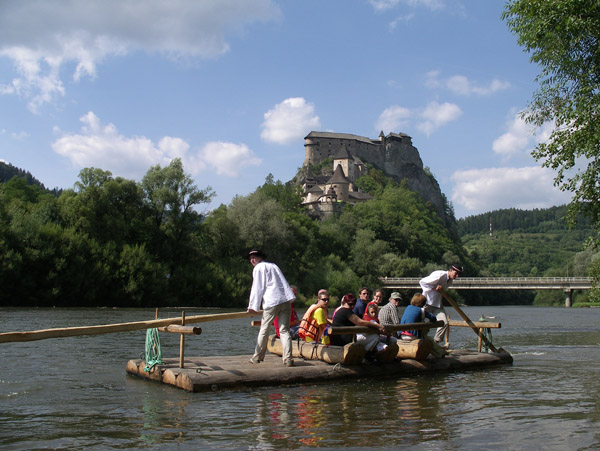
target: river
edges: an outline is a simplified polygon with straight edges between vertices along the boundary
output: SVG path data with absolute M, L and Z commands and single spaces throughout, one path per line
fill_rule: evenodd
M 497 307 L 467 307 L 463 310 L 475 321 L 482 315 L 499 317 L 503 328 L 493 330 L 493 343 L 513 353 L 514 364 L 489 369 L 421 375 L 393 379 L 359 380 L 293 386 L 257 388 L 194 394 L 127 375 L 124 365 L 144 351 L 145 331 L 0 344 L 0 448 L 4 450 L 65 449 L 229 449 L 366 448 L 514 450 L 537 448 L 548 450 L 600 449 L 600 310 L 501 306 Z M 154 309 L 35 309 L 1 308 L 0 313 L 0 332 L 128 322 L 154 319 Z M 203 335 L 186 337 L 186 356 L 252 354 L 257 332 L 248 318 L 201 324 Z M 468 328 L 452 328 L 451 337 L 452 348 L 476 348 L 477 336 Z M 161 334 L 163 357 L 178 357 L 179 335 Z M 223 310 L 186 309 L 186 315 L 227 312 Z M 160 318 L 180 316 L 179 310 L 164 310 Z

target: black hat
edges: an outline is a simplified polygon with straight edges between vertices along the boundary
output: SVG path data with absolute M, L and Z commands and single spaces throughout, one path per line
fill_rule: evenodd
M 452 265 L 451 268 L 452 269 L 459 273 L 462 273 L 463 271 L 463 267 L 459 265 Z
M 261 258 L 265 260 L 266 256 L 261 250 L 253 250 L 249 252 L 248 257 L 249 258 L 252 256 L 256 256 Z

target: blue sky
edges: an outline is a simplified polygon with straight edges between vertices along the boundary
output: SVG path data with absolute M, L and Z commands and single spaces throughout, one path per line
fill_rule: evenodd
M 500 18 L 505 2 L 494 0 L 313 0 L 291 1 L 261 0 L 96 0 L 3 0 L 0 4 L 0 159 L 29 171 L 48 187 L 72 188 L 82 167 L 95 167 L 111 171 L 113 175 L 140 180 L 151 166 L 179 157 L 200 188 L 211 186 L 217 195 L 207 210 L 255 190 L 269 173 L 284 182 L 292 178 L 304 160 L 304 138 L 311 130 L 349 133 L 374 138 L 382 131 L 408 134 L 455 209 L 457 218 L 503 208 L 540 208 L 567 203 L 571 197 L 553 187 L 554 172 L 543 168 L 529 155 L 535 144 L 548 136 L 549 128 L 533 130 L 518 118 L 537 86 L 534 79 L 540 69 L 532 64 Z

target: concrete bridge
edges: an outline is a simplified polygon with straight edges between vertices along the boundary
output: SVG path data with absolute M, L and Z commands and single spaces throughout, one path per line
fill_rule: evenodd
M 572 292 L 575 290 L 587 290 L 592 288 L 592 279 L 585 277 L 460 277 L 452 283 L 452 289 L 460 290 L 463 289 L 470 289 L 487 290 L 491 289 L 500 290 L 554 290 L 559 289 L 564 291 L 566 295 L 565 306 L 570 308 L 572 304 Z M 379 278 L 384 288 L 395 289 L 416 289 L 420 290 L 419 282 L 420 278 L 401 278 L 381 277 Z

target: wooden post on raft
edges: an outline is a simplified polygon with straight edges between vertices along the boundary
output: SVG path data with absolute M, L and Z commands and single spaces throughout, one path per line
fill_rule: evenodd
M 183 334 L 180 334 L 180 360 L 179 364 L 180 368 L 184 368 L 184 352 L 185 338 L 185 334 L 181 333 Z M 181 326 L 185 328 L 185 311 L 182 311 Z
M 442 291 L 442 295 L 459 314 L 463 319 L 481 339 L 492 352 L 499 352 L 493 345 L 481 332 L 480 328 L 476 327 L 475 325 L 455 302 L 446 292 Z

